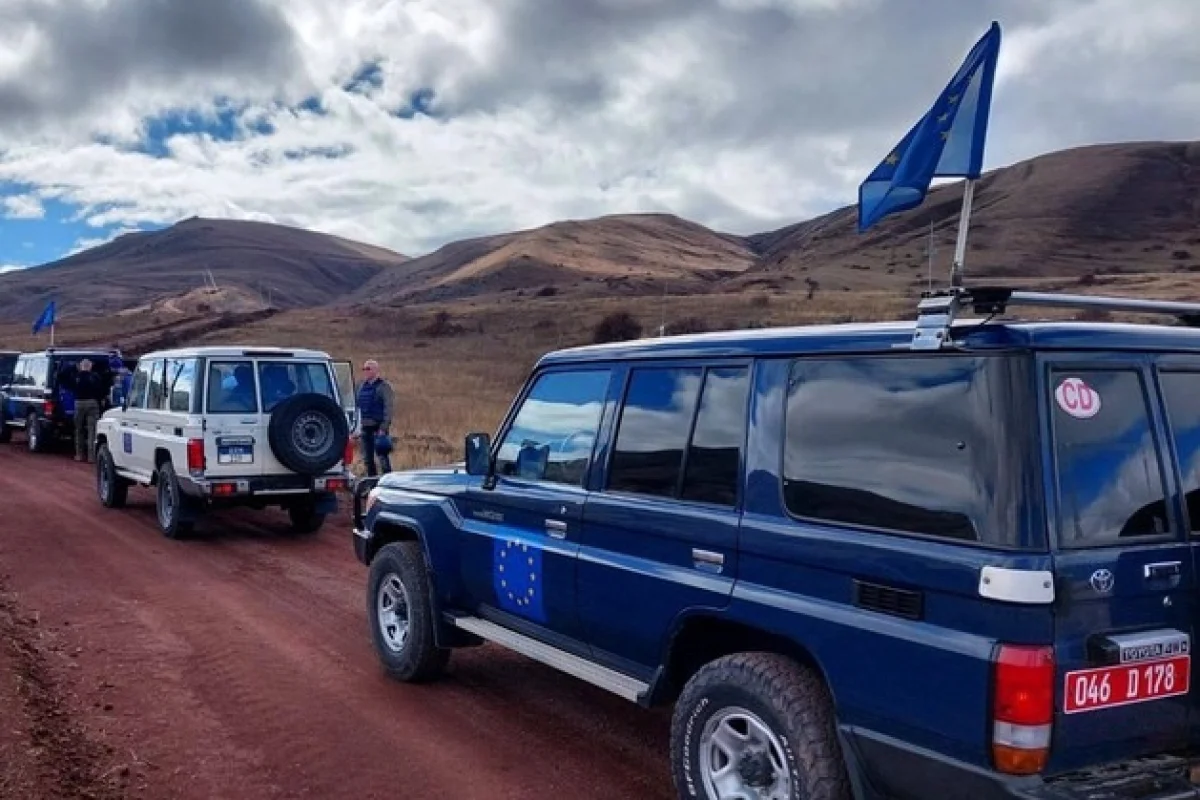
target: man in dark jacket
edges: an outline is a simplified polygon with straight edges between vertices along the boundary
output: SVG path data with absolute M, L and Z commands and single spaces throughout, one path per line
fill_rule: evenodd
M 374 360 L 368 360 L 363 364 L 364 380 L 358 391 L 357 402 L 361 420 L 360 433 L 361 450 L 368 477 L 377 475 L 375 460 L 377 453 L 380 459 L 380 466 L 383 473 L 391 472 L 389 447 L 382 448 L 383 452 L 378 451 L 376 445 L 378 436 L 388 438 L 394 405 L 394 393 L 390 384 L 380 376 L 378 363 Z
M 84 358 L 78 364 L 75 370 L 64 375 L 63 384 L 74 393 L 74 430 L 75 460 L 92 462 L 94 458 L 94 443 L 101 404 L 108 395 L 107 381 L 94 371 L 90 360 Z

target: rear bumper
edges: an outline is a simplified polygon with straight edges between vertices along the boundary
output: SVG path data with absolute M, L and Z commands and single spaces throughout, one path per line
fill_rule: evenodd
M 1188 760 L 1169 756 L 1139 760 L 1051 778 L 1006 776 L 861 729 L 842 729 L 843 743 L 849 746 L 848 759 L 858 767 L 852 770 L 862 787 L 862 797 L 874 800 L 918 800 L 935 797 L 941 800 L 1135 800 L 1200 800 L 1200 787 L 1188 782 Z
M 180 476 L 180 485 L 184 493 L 193 497 L 216 502 L 234 502 L 250 500 L 273 502 L 286 502 L 289 498 L 315 495 L 324 500 L 328 498 L 336 509 L 338 492 L 346 489 L 349 485 L 348 472 L 339 471 L 317 476 L 292 475 L 207 478 L 195 478 L 188 476 Z

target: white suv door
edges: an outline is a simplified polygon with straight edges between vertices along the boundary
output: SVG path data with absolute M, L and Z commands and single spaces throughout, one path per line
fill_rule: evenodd
M 259 400 L 260 395 L 255 360 L 250 358 L 213 358 L 206 361 L 205 370 L 203 411 L 207 422 L 204 438 L 206 477 L 213 479 L 259 476 L 263 474 L 269 447 Z

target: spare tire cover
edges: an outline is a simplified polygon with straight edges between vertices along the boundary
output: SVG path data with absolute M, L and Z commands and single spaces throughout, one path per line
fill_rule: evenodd
M 316 393 L 305 393 L 293 396 L 283 401 L 272 410 L 268 430 L 268 440 L 272 453 L 281 464 L 294 472 L 309 475 L 324 473 L 337 464 L 343 457 L 349 434 L 349 427 L 344 410 L 332 398 Z

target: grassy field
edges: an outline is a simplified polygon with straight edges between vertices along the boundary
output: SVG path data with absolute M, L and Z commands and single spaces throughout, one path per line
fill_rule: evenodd
M 662 321 L 671 329 L 720 329 L 913 318 L 917 296 L 891 292 L 819 293 L 810 301 L 805 291 L 765 293 L 751 291 L 732 295 L 697 295 L 682 297 L 624 297 L 585 301 L 568 298 L 503 298 L 449 306 L 365 307 L 284 312 L 256 322 L 210 331 L 188 340 L 187 344 L 235 344 L 313 347 L 359 365 L 365 358 L 376 358 L 397 394 L 396 447 L 392 465 L 403 468 L 441 463 L 460 458 L 463 436 L 472 430 L 494 431 L 528 372 L 540 356 L 553 349 L 591 343 L 596 323 L 613 312 L 627 311 L 641 323 L 644 336 L 655 335 Z M 1200 286 L 1184 275 L 1167 274 L 1112 277 L 1080 284 L 1078 280 L 1025 282 L 1031 288 L 1114 293 L 1175 299 L 1200 299 Z M 107 318 L 62 321 L 56 333 L 59 345 L 118 342 L 163 320 Z M 48 343 L 46 336 L 30 337 L 28 325 L 0 327 L 0 348 L 39 349 Z M 1071 312 L 1038 312 L 1038 316 L 1069 317 Z

